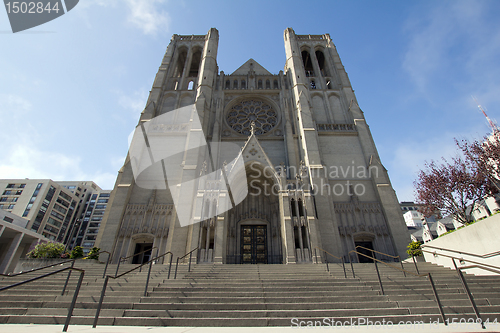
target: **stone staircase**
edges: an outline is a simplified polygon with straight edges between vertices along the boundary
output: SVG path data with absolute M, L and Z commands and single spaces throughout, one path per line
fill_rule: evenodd
M 352 277 L 351 266 L 346 264 L 347 279 L 340 264 L 330 264 L 328 273 L 325 264 L 282 265 L 203 265 L 192 265 L 191 272 L 187 272 L 187 265 L 180 266 L 177 279 L 167 280 L 168 265 L 153 265 L 147 297 L 143 297 L 147 268 L 141 273 L 135 272 L 116 280 L 110 279 L 99 319 L 98 325 L 142 326 L 227 326 L 234 327 L 257 326 L 295 326 L 320 321 L 322 326 L 347 321 L 362 324 L 359 320 L 381 321 L 397 323 L 403 321 L 442 322 L 429 281 L 425 277 L 405 276 L 401 272 L 379 264 L 384 292 L 382 296 L 374 264 L 354 264 L 355 278 Z M 67 273 L 0 292 L 0 323 L 64 324 L 78 275 L 74 273 L 64 296 L 60 295 Z M 431 272 L 446 315 L 450 322 L 454 318 L 472 321 L 475 317 L 472 307 L 464 291 L 455 271 L 427 263 L 419 263 L 420 273 Z M 80 263 L 74 267 L 85 269 L 85 276 L 70 325 L 92 325 L 103 282 L 102 275 L 103 265 Z M 500 276 L 481 276 L 465 275 L 483 320 L 500 320 Z M 0 281 L 1 287 L 22 279 L 18 278 L 5 278 Z M 120 272 L 130 269 L 134 265 L 121 265 Z M 413 264 L 405 264 L 405 269 L 414 271 Z M 108 273 L 114 272 L 116 266 L 110 265 Z

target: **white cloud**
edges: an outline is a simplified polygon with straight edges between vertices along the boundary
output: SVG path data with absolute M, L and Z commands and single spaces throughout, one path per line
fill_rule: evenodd
M 160 10 L 159 6 L 166 1 L 163 0 L 126 0 L 130 12 L 128 16 L 128 21 L 143 31 L 143 33 L 153 35 L 162 29 L 168 29 L 169 21 L 170 21 L 168 13 L 165 11 Z
M 21 178 L 63 180 L 91 180 L 95 182 L 104 189 L 112 189 L 117 175 L 107 172 L 102 172 L 96 168 L 87 173 L 82 168 L 83 163 L 81 157 L 74 155 L 40 150 L 36 148 L 34 143 L 26 140 L 12 146 L 4 151 L 2 160 L 0 163 L 0 178 Z
M 168 30 L 170 19 L 168 12 L 160 8 L 162 4 L 166 3 L 166 0 L 88 0 L 81 3 L 79 7 L 82 11 L 81 12 L 90 27 L 88 15 L 83 11 L 93 5 L 104 7 L 110 7 L 114 8 L 122 6 L 125 2 L 127 9 L 126 21 L 135 27 L 141 30 L 145 35 L 153 35 L 162 30 Z

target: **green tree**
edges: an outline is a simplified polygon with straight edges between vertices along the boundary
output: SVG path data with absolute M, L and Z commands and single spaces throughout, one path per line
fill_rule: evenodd
M 90 251 L 86 259 L 91 259 L 98 260 L 99 256 L 99 254 L 100 248 L 96 247 L 93 247 Z
M 65 248 L 64 244 L 58 243 L 50 242 L 48 243 L 41 243 L 37 245 L 34 249 L 27 254 L 27 258 L 37 259 L 56 258 L 60 258 L 65 252 Z
M 411 241 L 407 247 L 408 248 L 407 252 L 410 259 L 412 256 L 413 253 L 413 256 L 421 256 L 422 254 L 421 248 L 420 247 L 422 243 L 418 241 Z
M 75 259 L 83 257 L 84 253 L 83 254 L 83 250 L 81 246 L 76 246 L 72 251 L 70 257 L 71 259 Z

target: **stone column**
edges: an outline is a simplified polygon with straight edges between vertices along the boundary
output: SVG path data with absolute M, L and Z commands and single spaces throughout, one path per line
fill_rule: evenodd
M 17 253 L 22 240 L 23 239 L 25 234 L 23 233 L 17 233 L 12 240 L 8 250 L 7 251 L 3 261 L 1 265 L 0 266 L 0 273 L 4 274 L 7 273 L 9 267 L 13 261 Z

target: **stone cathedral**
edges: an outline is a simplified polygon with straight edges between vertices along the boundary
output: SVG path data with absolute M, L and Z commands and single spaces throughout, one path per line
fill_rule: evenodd
M 133 167 L 137 164 L 130 151 L 118 175 L 95 245 L 111 252 L 114 264 L 119 258 L 143 253 L 129 259 L 130 263 L 146 262 L 153 254 L 171 251 L 176 258 L 194 249 L 193 260 L 199 263 L 244 264 L 284 264 L 324 262 L 323 251 L 348 260 L 348 254 L 358 246 L 405 258 L 409 237 L 396 196 L 386 170 L 382 165 L 369 129 L 336 49 L 329 35 L 297 35 L 291 27 L 284 31 L 286 58 L 284 70 L 274 75 L 251 58 L 230 75 L 219 70 L 217 59 L 219 32 L 213 27 L 206 35 L 173 36 L 161 63 L 136 131 L 169 114 L 179 121 L 173 125 L 149 126 L 165 138 L 175 134 L 175 144 L 156 140 L 159 146 L 188 147 L 192 138 L 201 133 L 207 143 L 230 143 L 236 147 L 246 179 L 239 180 L 235 186 L 224 186 L 224 173 L 231 158 L 224 159 L 225 149 L 211 149 L 212 163 L 207 163 L 207 156 L 186 152 L 161 161 L 156 165 L 176 164 L 183 179 L 189 175 L 193 179 L 211 171 L 215 178 L 194 189 L 195 208 L 174 204 L 175 196 L 169 180 L 157 186 L 145 186 L 134 176 Z M 185 225 L 179 222 L 181 216 L 198 216 L 198 222 Z M 192 105 L 196 106 L 194 112 L 186 117 L 175 112 Z M 245 184 L 248 192 L 237 201 L 232 199 Z M 366 258 L 353 255 L 352 260 L 363 262 Z M 200 119 L 198 128 L 192 124 L 195 117 Z M 149 150 L 151 138 L 145 145 Z

